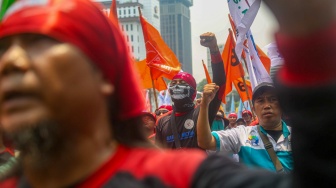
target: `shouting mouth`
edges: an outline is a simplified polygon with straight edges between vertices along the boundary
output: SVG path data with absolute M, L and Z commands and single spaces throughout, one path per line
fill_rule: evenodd
M 38 98 L 36 94 L 32 92 L 27 92 L 11 90 L 11 91 L 4 92 L 0 102 L 1 106 L 1 111 L 9 113 L 28 108 L 30 106 L 37 101 Z

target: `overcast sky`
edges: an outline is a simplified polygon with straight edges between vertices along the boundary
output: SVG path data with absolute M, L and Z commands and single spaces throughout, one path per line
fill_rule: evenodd
M 206 62 L 207 59 L 206 54 L 206 48 L 199 44 L 199 35 L 206 32 L 213 32 L 216 34 L 218 43 L 225 43 L 226 38 L 228 34 L 228 29 L 230 26 L 228 18 L 228 13 L 229 15 L 227 0 L 194 0 L 194 5 L 190 8 L 191 12 L 192 39 L 193 53 L 193 74 L 198 84 L 198 82 L 205 78 L 205 77 L 202 65 L 202 59 Z M 269 11 L 266 6 L 267 5 L 262 4 L 257 16 L 251 28 L 256 43 L 262 48 L 268 44 L 273 41 L 273 34 L 277 27 L 277 24 L 273 16 Z

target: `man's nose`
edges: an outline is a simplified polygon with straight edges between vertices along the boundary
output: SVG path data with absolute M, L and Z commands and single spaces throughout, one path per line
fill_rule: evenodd
M 6 50 L 0 58 L 0 76 L 6 76 L 13 73 L 26 72 L 29 68 L 29 59 L 26 52 L 21 45 L 17 44 L 13 44 Z
M 270 101 L 266 99 L 264 104 L 264 108 L 269 109 L 267 108 L 271 108 L 271 102 Z

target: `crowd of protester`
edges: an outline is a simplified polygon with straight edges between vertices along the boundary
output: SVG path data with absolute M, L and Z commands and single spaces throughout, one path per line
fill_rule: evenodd
M 132 59 L 117 22 L 106 17 L 97 4 L 88 0 L 48 0 L 44 1 L 22 0 L 15 3 L 9 10 L 0 24 L 0 187 L 42 187 L 192 187 L 336 187 L 336 148 L 333 140 L 336 136 L 333 111 L 335 101 L 335 82 L 336 17 L 336 0 L 303 1 L 264 0 L 279 22 L 279 30 L 276 36 L 278 47 L 285 60 L 273 83 L 262 82 L 252 91 L 252 111 L 244 110 L 241 119 L 233 112 L 226 118 L 220 106 L 226 83 L 223 62 L 214 33 L 208 32 L 200 35 L 200 44 L 210 51 L 214 83 L 205 84 L 201 100 L 196 101 L 196 82 L 192 74 L 185 72 L 176 73 L 168 87 L 173 106 L 163 105 L 156 109 L 154 113 L 144 112 L 145 103 L 137 75 L 134 70 Z

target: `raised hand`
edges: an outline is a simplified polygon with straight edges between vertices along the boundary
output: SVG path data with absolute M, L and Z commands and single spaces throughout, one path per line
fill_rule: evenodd
M 208 33 L 205 33 L 201 35 L 200 36 L 200 44 L 205 47 L 208 47 L 209 48 L 211 52 L 215 52 L 218 51 L 217 39 L 216 38 L 215 34 L 210 32 L 206 32 Z
M 214 98 L 219 88 L 219 86 L 218 86 L 214 83 L 209 83 L 211 84 L 206 84 L 204 87 L 203 95 L 201 103 L 202 104 L 208 105 Z

